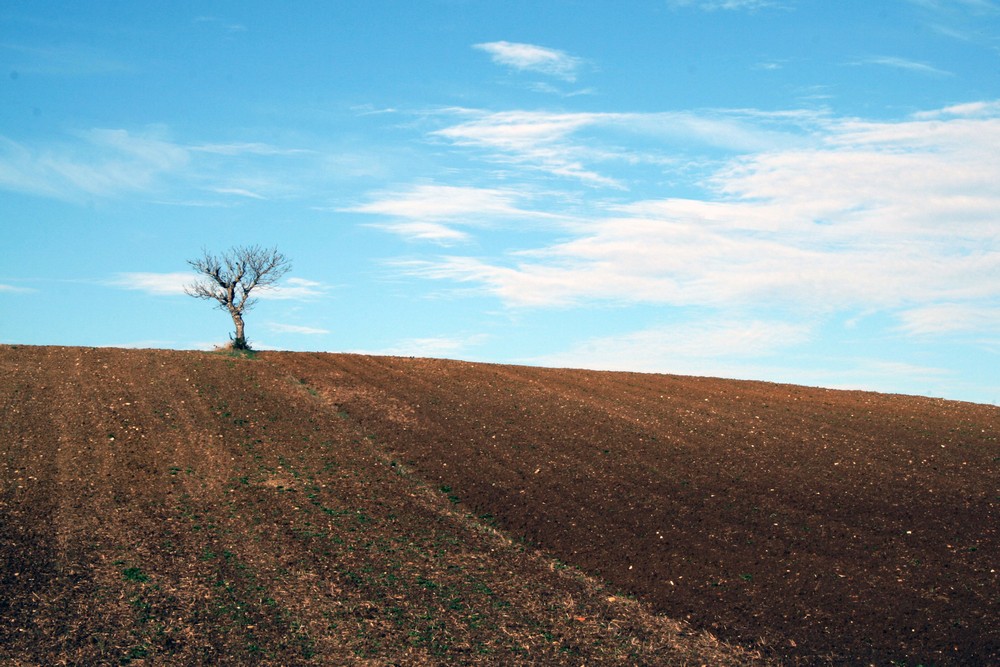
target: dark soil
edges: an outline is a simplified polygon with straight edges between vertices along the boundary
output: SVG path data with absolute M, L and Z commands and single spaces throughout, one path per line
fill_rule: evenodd
M 507 532 L 524 537 L 562 559 L 652 602 L 657 610 L 792 663 L 968 665 L 1000 664 L 1000 578 L 997 573 L 1000 519 L 1000 408 L 916 397 L 661 375 L 593 372 L 484 365 L 431 360 L 283 354 L 274 360 L 322 391 L 378 437 L 422 477 L 447 486 L 477 513 L 491 515 Z
M 273 352 L 246 358 L 203 353 L 5 346 L 0 355 L 0 664 L 753 664 L 1000 665 L 1000 582 L 996 573 L 1000 519 L 1000 408 L 932 399 L 687 377 L 542 369 L 432 360 Z
M 0 346 L 0 665 L 226 665 L 685 664 L 751 665 L 759 661 L 752 652 L 721 644 L 710 635 L 662 615 L 468 515 L 439 484 L 431 486 L 388 457 L 382 442 L 287 369 L 283 358 L 249 358 L 200 353 Z

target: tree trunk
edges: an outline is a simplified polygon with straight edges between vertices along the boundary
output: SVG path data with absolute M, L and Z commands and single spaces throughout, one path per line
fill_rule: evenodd
M 237 350 L 247 350 L 249 347 L 245 338 L 245 326 L 244 321 L 240 312 L 232 312 L 231 314 L 236 328 L 235 335 L 233 342 L 233 348 Z

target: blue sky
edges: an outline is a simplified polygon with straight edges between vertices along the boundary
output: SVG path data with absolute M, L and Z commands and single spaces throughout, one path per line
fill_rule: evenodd
M 668 0 L 485 2 L 470 0 L 298 2 L 56 2 L 7 0 L 0 13 L 0 343 L 205 348 L 229 339 L 229 316 L 183 294 L 190 258 L 239 244 L 278 246 L 295 267 L 247 316 L 247 336 L 255 347 L 443 357 L 494 362 L 708 375 L 1000 402 L 1000 3 L 993 0 Z

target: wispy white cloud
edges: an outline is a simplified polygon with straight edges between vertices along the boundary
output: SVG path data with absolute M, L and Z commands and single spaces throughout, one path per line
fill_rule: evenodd
M 20 143 L 0 136 L 0 188 L 74 202 L 88 201 L 93 198 L 116 198 L 142 194 L 159 203 L 192 206 L 225 206 L 234 204 L 234 198 L 259 200 L 285 198 L 300 192 L 310 177 L 314 178 L 323 156 L 313 150 L 279 147 L 262 143 L 195 144 L 187 145 L 170 140 L 165 129 L 153 127 L 139 131 L 99 128 L 69 133 L 62 141 L 30 144 Z M 192 198 L 191 190 L 222 195 L 218 198 Z
M 653 148 L 640 151 L 624 147 L 640 136 L 651 146 L 684 145 L 735 151 L 757 151 L 782 147 L 802 141 L 791 129 L 816 123 L 820 116 L 812 112 L 769 113 L 751 110 L 687 112 L 639 113 L 515 111 L 497 112 L 463 109 L 446 109 L 439 113 L 443 118 L 458 116 L 467 119 L 432 132 L 431 136 L 445 140 L 456 146 L 481 150 L 486 159 L 582 182 L 595 187 L 626 188 L 620 179 L 602 173 L 601 165 L 652 162 L 663 160 Z
M 155 273 L 146 272 L 128 272 L 119 274 L 116 278 L 110 280 L 107 284 L 125 289 L 141 291 L 154 295 L 181 295 L 185 293 L 185 286 L 191 284 L 198 277 L 194 274 L 189 272 Z
M 158 205 L 194 208 L 205 208 L 214 209 L 233 208 L 240 205 L 240 201 L 231 197 L 223 198 L 204 198 L 198 199 L 186 198 L 156 199 L 151 199 L 150 202 Z
M 639 201 L 596 209 L 588 222 L 580 222 L 568 240 L 500 258 L 453 255 L 404 265 L 413 274 L 482 289 L 512 306 L 568 305 L 597 301 L 734 308 L 778 306 L 804 312 L 834 312 L 841 309 L 906 309 L 929 303 L 979 303 L 1000 298 L 1000 282 L 985 277 L 1000 275 L 1000 157 L 992 147 L 1000 144 L 1000 109 L 994 104 L 972 104 L 924 113 L 892 123 L 830 118 L 812 119 L 813 127 L 800 140 L 732 158 L 704 182 L 710 196 Z M 555 128 L 531 129 L 560 136 L 590 117 L 555 118 Z M 506 126 L 490 123 L 497 145 L 507 140 L 522 151 L 520 129 L 507 136 Z M 920 331 L 917 315 L 912 313 L 904 331 Z
M 369 102 L 364 104 L 351 106 L 351 110 L 359 116 L 365 116 L 389 114 L 393 114 L 398 113 L 399 110 L 393 107 L 377 107 Z
M 79 141 L 58 146 L 34 147 L 24 145 L 5 138 L 0 138 L 0 188 L 31 193 L 55 198 L 73 200 L 88 196 L 111 196 L 130 191 L 147 190 L 154 186 L 160 178 L 186 165 L 189 161 L 189 151 L 154 134 L 137 134 L 118 129 L 94 129 L 77 134 Z
M 255 142 L 244 142 L 242 143 L 216 144 L 208 144 L 192 145 L 188 147 L 191 151 L 233 156 L 240 155 L 251 155 L 274 156 L 297 155 L 314 153 L 315 151 L 308 149 L 284 148 L 268 144 Z
M 244 24 L 234 22 L 211 16 L 199 16 L 192 21 L 196 24 L 217 26 L 227 33 L 232 34 L 246 32 L 247 28 Z
M 494 62 L 519 70 L 537 72 L 570 81 L 576 80 L 577 72 L 584 63 L 582 59 L 570 55 L 563 51 L 530 44 L 501 41 L 475 44 L 474 48 L 487 52 Z
M 932 366 L 868 357 L 842 356 L 830 356 L 820 365 L 808 368 L 772 366 L 759 368 L 741 377 L 754 378 L 769 377 L 781 382 L 819 386 L 831 389 L 873 391 L 889 393 L 898 392 L 901 385 L 913 388 L 910 392 L 928 396 L 944 396 L 954 392 L 958 384 L 954 370 Z M 974 391 L 982 391 L 984 387 L 974 387 Z
M 489 337 L 483 333 L 466 336 L 447 336 L 411 338 L 403 340 L 391 346 L 375 350 L 357 350 L 358 353 L 392 356 L 432 357 L 440 358 L 444 357 L 455 358 L 459 356 L 465 351 L 485 343 Z
M 325 295 L 329 287 L 320 282 L 299 278 L 288 278 L 282 284 L 262 286 L 254 293 L 262 299 L 285 300 L 310 300 Z
M 544 81 L 533 81 L 524 85 L 529 90 L 535 92 L 553 95 L 557 95 L 564 98 L 568 98 L 592 95 L 596 94 L 597 90 L 593 87 L 589 87 L 569 90 L 564 89 Z
M 486 112 L 465 111 L 465 115 L 473 115 L 473 119 L 433 132 L 432 135 L 446 140 L 454 145 L 487 150 L 489 159 L 515 163 L 523 167 L 533 168 L 559 176 L 577 179 L 596 185 L 618 186 L 616 181 L 585 167 L 583 163 L 585 149 L 568 141 L 573 133 L 599 122 L 608 114 L 531 112 L 523 111 L 490 113 Z
M 969 11 L 981 14 L 993 14 L 1000 13 L 1000 4 L 992 0 L 907 0 L 912 4 L 939 12 L 965 11 Z
M 963 118 L 970 119 L 986 119 L 1000 116 L 1000 100 L 992 101 L 978 101 L 949 106 L 939 109 L 918 112 L 913 115 L 914 120 L 954 120 Z
M 984 20 L 997 17 L 1000 13 L 1000 4 L 992 0 L 907 0 L 910 4 L 918 8 L 920 16 L 930 29 L 944 36 L 970 43 L 980 43 L 995 49 L 997 45 L 995 31 L 982 29 Z
M 936 335 L 967 331 L 984 332 L 991 333 L 1000 340 L 1000 300 L 990 303 L 945 303 L 922 306 L 909 309 L 899 315 L 900 322 L 899 329 L 908 335 Z
M 947 396 L 963 383 L 956 380 L 956 371 L 945 368 L 869 357 L 846 357 L 834 359 L 837 364 L 813 369 L 788 369 L 789 381 L 801 384 L 821 385 L 831 389 L 874 391 L 896 394 L 901 386 L 912 387 L 911 393 L 929 396 Z M 969 386 L 965 388 L 986 394 L 986 387 Z
M 579 343 L 565 351 L 534 360 L 546 365 L 584 367 L 607 370 L 626 370 L 640 368 L 653 372 L 706 372 L 710 367 L 717 373 L 729 363 L 733 369 L 750 358 L 756 359 L 778 351 L 785 351 L 808 340 L 811 334 L 811 325 L 802 323 L 760 320 L 726 319 L 711 317 L 701 320 L 658 326 L 621 335 L 594 338 Z
M 767 71 L 775 71 L 783 69 L 785 67 L 785 63 L 780 61 L 763 61 L 754 65 L 753 68 L 755 69 Z
M 691 7 L 707 11 L 726 10 L 754 10 L 771 7 L 782 7 L 784 3 L 773 0 L 667 0 L 668 5 L 675 8 L 682 8 Z
M 956 389 L 955 371 L 938 367 L 877 358 L 852 356 L 848 351 L 831 350 L 822 358 L 813 357 L 807 366 L 801 363 L 814 339 L 821 335 L 818 325 L 808 322 L 753 319 L 710 315 L 705 318 L 654 327 L 616 336 L 600 337 L 580 342 L 562 351 L 525 361 L 550 366 L 590 368 L 600 370 L 634 370 L 691 375 L 763 380 L 843 389 L 891 392 L 902 386 L 909 386 L 926 395 L 947 395 Z
M 38 291 L 32 288 L 20 287 L 7 284 L 0 284 L 0 293 L 30 293 Z
M 272 322 L 268 324 L 268 328 L 273 331 L 279 333 L 286 333 L 306 335 L 321 335 L 330 334 L 329 330 L 313 327 Z
M 376 224 L 372 226 L 413 241 L 426 241 L 433 242 L 443 245 L 448 245 L 467 241 L 471 238 L 470 234 L 441 223 L 422 221 L 400 221 L 395 222 Z
M 105 284 L 124 289 L 140 291 L 159 296 L 180 295 L 185 294 L 185 288 L 200 278 L 197 274 L 190 272 L 169 272 L 165 273 L 143 272 L 122 272 Z M 279 285 L 260 285 L 251 296 L 273 300 L 308 300 L 324 295 L 328 288 L 322 283 L 300 278 L 289 278 Z
M 210 190 L 220 194 L 226 194 L 253 199 L 262 200 L 267 199 L 266 197 L 260 194 L 244 188 L 230 187 L 215 187 Z
M 513 205 L 518 196 L 512 191 L 490 188 L 421 184 L 402 190 L 375 193 L 373 200 L 368 203 L 343 209 L 347 211 L 425 220 L 449 220 L 467 218 L 472 215 L 501 216 L 512 216 L 526 214 Z
M 875 56 L 857 61 L 852 64 L 859 65 L 877 65 L 926 75 L 937 76 L 953 76 L 953 73 L 933 66 L 925 63 L 904 58 L 892 56 Z
M 415 240 L 428 240 L 446 244 L 468 239 L 467 233 L 455 228 L 455 225 L 482 226 L 501 219 L 530 219 L 547 218 L 552 216 L 520 208 L 516 203 L 524 194 L 504 189 L 421 184 L 402 189 L 373 193 L 369 202 L 340 210 L 390 217 L 396 221 L 374 225 L 384 230 Z

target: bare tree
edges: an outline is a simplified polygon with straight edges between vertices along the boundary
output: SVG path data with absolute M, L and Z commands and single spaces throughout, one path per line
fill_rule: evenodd
M 185 287 L 185 293 L 194 297 L 218 302 L 216 307 L 229 313 L 235 325 L 235 335 L 232 345 L 234 349 L 241 350 L 249 349 L 245 336 L 244 314 L 257 301 L 249 295 L 256 287 L 272 285 L 290 270 L 291 262 L 275 248 L 269 249 L 255 246 L 237 246 L 218 256 L 203 250 L 203 256 L 187 262 L 199 275 L 198 279 Z

